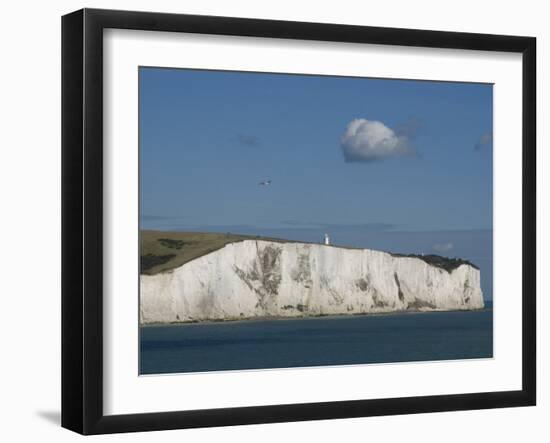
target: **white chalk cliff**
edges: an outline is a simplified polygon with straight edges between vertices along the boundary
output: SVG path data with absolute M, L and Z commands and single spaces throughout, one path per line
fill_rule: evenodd
M 142 324 L 212 320 L 224 320 L 269 317 L 295 317 L 321 315 L 376 313 L 411 310 L 468 310 L 484 308 L 479 270 L 468 264 L 461 264 L 450 272 L 418 258 L 394 256 L 388 253 L 366 249 L 353 249 L 315 244 L 274 242 L 259 240 L 247 240 L 226 245 L 220 249 L 186 263 L 175 269 L 154 275 L 141 275 L 140 304 L 140 320 Z

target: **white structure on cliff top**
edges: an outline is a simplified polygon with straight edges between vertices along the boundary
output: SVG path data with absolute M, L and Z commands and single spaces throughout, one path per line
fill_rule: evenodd
M 330 245 L 330 238 L 328 234 L 326 232 L 324 235 L 324 244 L 326 245 Z

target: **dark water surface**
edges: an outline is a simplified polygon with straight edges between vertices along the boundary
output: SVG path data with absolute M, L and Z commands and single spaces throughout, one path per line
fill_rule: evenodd
M 140 328 L 140 372 L 144 374 L 295 367 L 456 359 L 491 358 L 493 351 L 493 313 L 490 303 L 488 308 L 480 311 L 411 313 L 290 319 L 158 326 L 147 326 Z

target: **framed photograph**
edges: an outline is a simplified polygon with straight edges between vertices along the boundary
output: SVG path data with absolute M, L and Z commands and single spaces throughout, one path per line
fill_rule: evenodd
M 62 299 L 62 426 L 83 434 L 93 434 L 536 405 L 535 279 L 536 237 L 535 78 L 536 43 L 535 38 L 236 18 L 83 9 L 62 17 L 63 294 Z

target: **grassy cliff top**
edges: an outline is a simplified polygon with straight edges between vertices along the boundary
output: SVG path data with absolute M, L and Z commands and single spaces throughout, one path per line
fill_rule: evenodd
M 190 261 L 222 248 L 227 244 L 247 240 L 260 240 L 285 243 L 295 243 L 295 241 L 248 235 L 240 235 L 228 233 L 175 232 L 144 230 L 140 232 L 140 274 L 152 275 L 176 268 Z M 436 255 L 422 255 L 389 253 L 396 257 L 406 257 L 420 259 L 433 266 L 438 267 L 450 272 L 464 263 L 478 269 L 474 264 L 466 260 L 455 258 L 449 258 Z M 331 245 L 348 249 L 358 249 L 344 246 Z
M 283 241 L 271 238 L 223 233 L 177 232 L 143 230 L 140 234 L 140 270 L 141 274 L 151 275 L 177 268 L 185 263 L 222 248 L 227 244 L 247 240 L 253 240 L 260 239 L 270 241 Z
M 409 254 L 389 253 L 393 256 L 398 257 L 402 257 L 417 258 L 422 260 L 429 264 L 443 269 L 450 272 L 464 264 L 472 267 L 479 270 L 477 266 L 470 261 L 458 258 L 450 258 L 437 255 L 433 254 L 422 255 L 416 254 Z

